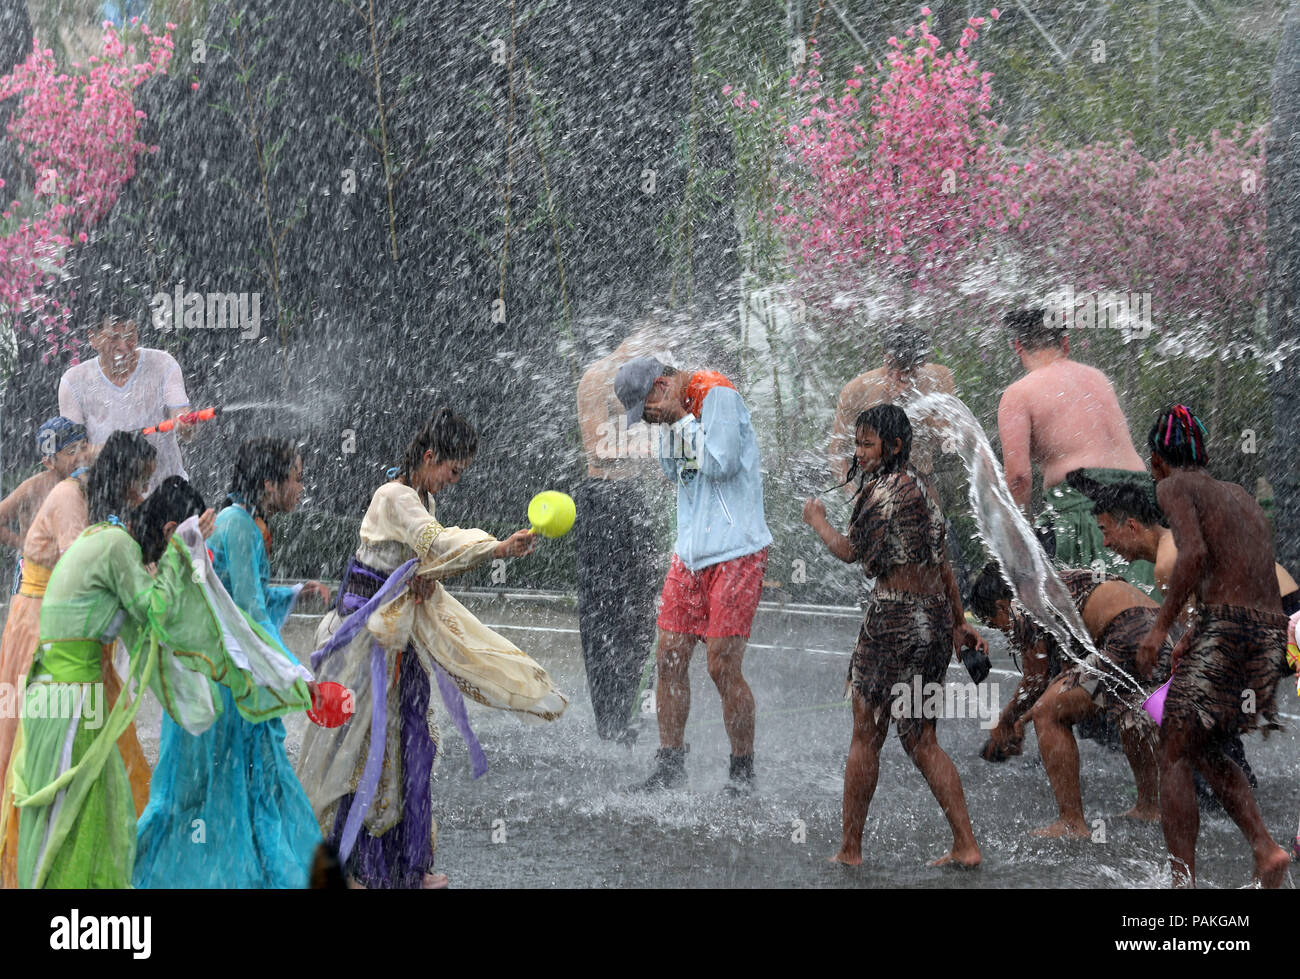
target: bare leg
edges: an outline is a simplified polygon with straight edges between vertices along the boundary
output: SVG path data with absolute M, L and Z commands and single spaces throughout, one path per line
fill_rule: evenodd
M 1195 846 L 1199 830 L 1199 813 L 1195 792 L 1192 763 L 1188 755 L 1193 750 L 1190 733 L 1172 718 L 1165 718 L 1158 750 L 1160 761 L 1160 803 L 1162 827 L 1170 857 L 1174 887 L 1195 887 Z
M 855 865 L 860 865 L 862 836 L 868 812 L 877 784 L 879 769 L 879 754 L 888 733 L 890 717 L 887 709 L 882 711 L 882 715 L 877 721 L 861 694 L 855 690 L 852 698 L 853 720 L 853 733 L 845 773 L 842 814 L 843 834 L 841 849 L 829 861 Z
M 741 674 L 741 666 L 748 637 L 740 636 L 708 637 L 706 641 L 708 671 L 720 694 L 725 728 L 731 743 L 731 753 L 735 756 L 752 755 L 754 742 L 755 706 L 751 690 Z
M 1288 853 L 1277 845 L 1266 828 L 1247 778 L 1241 768 L 1223 753 L 1219 746 L 1211 744 L 1201 752 L 1198 767 L 1229 815 L 1241 830 L 1252 848 L 1254 858 L 1255 880 L 1264 888 L 1279 888 L 1290 859 Z
M 933 724 L 926 724 L 918 742 L 910 749 L 909 755 L 920 770 L 948 820 L 953 834 L 953 846 L 949 853 L 930 863 L 931 867 L 954 863 L 969 867 L 977 866 L 981 860 L 981 854 L 973 834 L 958 772 L 950 759 L 938 744 Z
M 1125 817 L 1152 822 L 1160 819 L 1161 814 L 1159 796 L 1159 772 L 1155 742 L 1149 733 L 1139 728 L 1130 727 L 1121 731 L 1121 740 L 1125 754 L 1134 775 L 1137 792 L 1137 803 L 1132 809 L 1122 814 Z
M 1035 831 L 1036 836 L 1088 838 L 1090 834 L 1084 817 L 1081 797 L 1078 746 L 1071 729 L 1071 725 L 1096 713 L 1097 708 L 1088 692 L 1081 688 L 1062 690 L 1064 680 L 1056 680 L 1034 706 L 1031 716 L 1034 723 L 1040 752 L 1058 807 L 1059 818 L 1048 826 Z
M 679 748 L 683 746 L 683 738 L 690 707 L 689 664 L 696 640 L 694 636 L 660 630 L 657 651 L 658 688 L 656 694 L 658 723 L 661 748 Z

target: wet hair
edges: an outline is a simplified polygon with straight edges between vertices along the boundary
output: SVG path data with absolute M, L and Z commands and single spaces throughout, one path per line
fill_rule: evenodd
M 104 328 L 121 324 L 135 327 L 138 334 L 143 316 L 143 310 L 149 304 L 138 297 L 123 295 L 116 285 L 96 284 L 83 289 L 76 308 L 85 335 L 87 339 Z
M 900 323 L 882 332 L 882 343 L 884 356 L 895 363 L 899 369 L 906 371 L 914 369 L 927 361 L 932 353 L 932 346 L 928 334 L 924 331 L 905 323 Z
M 132 534 L 140 544 L 143 564 L 157 563 L 165 551 L 167 544 L 164 527 L 170 522 L 180 523 L 190 517 L 203 514 L 205 507 L 202 497 L 182 476 L 169 476 L 134 511 L 130 520 Z
M 246 504 L 254 514 L 260 508 L 266 480 L 278 485 L 288 479 L 294 463 L 300 454 L 291 440 L 283 437 L 259 437 L 244 441 L 238 448 L 227 500 Z
M 408 483 L 415 470 L 419 467 L 426 451 L 432 450 L 436 461 L 465 460 L 474 455 L 477 449 L 478 437 L 472 425 L 465 419 L 454 413 L 450 407 L 443 407 L 432 415 L 408 445 L 399 472 L 399 478 Z
M 989 562 L 971 584 L 965 607 L 983 621 L 988 622 L 997 612 L 996 603 L 1001 600 L 1011 600 L 1014 595 L 1002 576 L 997 562 Z
M 109 435 L 89 472 L 87 490 L 88 515 L 90 523 L 98 523 L 113 515 L 121 516 L 130 504 L 128 496 L 130 488 L 144 479 L 151 463 L 155 462 L 157 453 L 154 447 L 138 432 L 117 431 Z
M 1172 405 L 1160 413 L 1148 436 L 1148 446 L 1153 453 L 1173 468 L 1200 468 L 1208 465 L 1208 454 L 1205 443 L 1208 433 L 1200 419 L 1186 405 Z
M 1119 522 L 1123 522 L 1132 519 L 1144 526 L 1165 526 L 1165 519 L 1151 488 L 1135 483 L 1121 483 L 1112 485 L 1098 485 L 1095 492 L 1085 494 L 1092 498 L 1094 514 L 1106 515 Z
M 323 841 L 317 845 L 310 870 L 308 885 L 310 889 L 347 889 L 346 878 L 336 848 Z
M 1061 346 L 1066 333 L 1065 328 L 1047 325 L 1046 314 L 1041 308 L 1015 310 L 1007 313 L 1004 318 L 1004 324 L 1014 340 L 1020 343 L 1023 348 L 1031 351 Z
M 882 459 L 875 473 L 882 475 L 899 471 L 908 465 L 912 441 L 912 428 L 904 410 L 896 405 L 877 405 L 860 413 L 855 420 L 855 433 L 865 427 L 874 430 L 882 441 Z M 857 460 L 855 451 L 848 475 L 850 481 L 857 472 Z M 891 448 L 895 440 L 901 440 L 900 448 L 895 452 Z

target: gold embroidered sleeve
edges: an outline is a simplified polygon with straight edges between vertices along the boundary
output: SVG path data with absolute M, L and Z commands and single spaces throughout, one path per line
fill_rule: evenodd
M 443 527 L 434 520 L 430 520 L 417 534 L 413 543 L 414 549 L 421 559 L 425 558 L 436 537 L 442 532 Z

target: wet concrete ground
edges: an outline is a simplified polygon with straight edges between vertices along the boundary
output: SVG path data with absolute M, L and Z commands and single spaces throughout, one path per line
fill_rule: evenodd
M 473 612 L 542 662 L 572 701 L 565 716 L 553 724 L 525 725 L 513 717 L 470 704 L 471 719 L 488 755 L 491 770 L 477 782 L 470 778 L 466 749 L 446 722 L 442 757 L 434 779 L 435 816 L 440 826 L 438 865 L 457 887 L 1160 887 L 1169 883 L 1164 844 L 1158 824 L 1139 824 L 1118 817 L 1136 798 L 1124 756 L 1088 740 L 1080 743 L 1085 813 L 1096 830 L 1096 841 L 1039 840 L 1029 832 L 1055 819 L 1055 807 L 1031 732 L 1022 756 L 994 766 L 978 758 L 987 734 L 978 716 L 939 720 L 938 738 L 959 769 L 984 863 L 977 871 L 927 868 L 925 862 L 945 852 L 951 840 L 943 814 L 893 734 L 883 750 L 878 790 L 868 820 L 860 869 L 825 863 L 838 846 L 843 772 L 851 729 L 843 682 L 860 618 L 852 610 L 764 605 L 759 611 L 744 667 L 758 707 L 755 757 L 758 793 L 740 801 L 724 795 L 729 751 L 718 698 L 705 669 L 702 646 L 693 660 L 688 789 L 644 797 L 625 789 L 651 772 L 658 737 L 653 715 L 641 717 L 641 740 L 630 748 L 597 739 L 583 669 L 575 606 L 564 596 L 506 597 L 457 593 Z M 1266 740 L 1256 735 L 1246 740 L 1265 820 L 1278 841 L 1288 847 L 1300 812 L 1300 701 L 1286 682 L 1280 699 L 1289 729 Z M 1203 817 L 1198 856 L 1201 886 L 1232 888 L 1248 884 L 1252 861 L 1237 827 L 1221 815 Z M 995 714 L 1012 694 L 1018 677 L 1000 634 L 987 630 L 993 662 L 991 709 Z M 139 735 L 151 762 L 156 756 L 161 710 L 150 697 L 138 717 Z M 317 616 L 301 614 L 291 620 L 285 639 L 299 655 L 310 651 Z M 289 752 L 295 756 L 307 721 L 299 716 L 287 720 Z M 948 683 L 967 683 L 965 668 L 954 663 Z
M 951 841 L 945 818 L 893 734 L 884 749 L 878 790 L 868 820 L 861 868 L 826 864 L 839 845 L 843 772 L 850 735 L 850 712 L 841 695 L 860 616 L 847 609 L 786 612 L 766 604 L 757 616 L 744 670 L 757 702 L 756 763 L 760 791 L 739 801 L 724 795 L 729 753 L 718 698 L 699 649 L 691 667 L 692 708 L 687 737 L 689 789 L 649 797 L 625 791 L 652 770 L 658 734 L 653 715 L 642 718 L 642 737 L 632 749 L 597 739 L 585 681 L 574 606 L 566 602 L 515 601 L 476 594 L 461 598 L 476 614 L 543 663 L 572 701 L 566 715 L 555 724 L 530 726 L 503 714 L 471 705 L 472 720 L 489 756 L 491 771 L 476 783 L 469 775 L 466 749 L 444 724 L 444 758 L 435 777 L 435 815 L 440 824 L 439 866 L 460 887 L 1152 887 L 1169 882 L 1160 826 L 1116 818 L 1136 800 L 1131 775 L 1122 754 L 1085 740 L 1080 747 L 1085 815 L 1096 823 L 1098 842 L 1040 840 L 1028 834 L 1055 818 L 1056 810 L 1032 733 L 1021 757 L 994 766 L 977 757 L 987 735 L 978 717 L 939 721 L 938 737 L 960 772 L 985 864 L 976 872 L 926 868 L 925 862 L 944 853 Z M 1258 794 L 1268 826 L 1284 846 L 1294 837 L 1300 805 L 1299 705 L 1293 687 L 1283 689 L 1289 729 L 1268 739 L 1249 737 L 1246 750 L 1260 781 Z M 1230 819 L 1205 817 L 1198 854 L 1202 886 L 1239 887 L 1249 883 L 1252 862 L 1244 840 Z M 993 660 L 994 714 L 1012 694 L 1018 677 L 1000 634 L 987 630 Z M 954 663 L 948 682 L 968 682 L 965 668 Z

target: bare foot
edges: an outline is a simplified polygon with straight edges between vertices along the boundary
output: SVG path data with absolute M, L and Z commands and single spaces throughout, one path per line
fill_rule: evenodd
M 367 889 L 366 885 L 363 884 L 354 878 L 350 876 L 346 878 L 346 884 L 348 889 Z
M 930 861 L 927 865 L 932 867 L 957 866 L 968 868 L 977 867 L 981 862 L 982 856 L 977 846 L 972 845 L 968 847 L 954 847 L 951 851 L 936 860 Z
M 449 885 L 449 878 L 444 874 L 425 873 L 423 880 L 422 889 L 446 889 Z
M 860 852 L 855 854 L 848 853 L 843 849 L 830 858 L 828 858 L 828 862 L 856 866 L 861 865 L 862 861 Z
M 1059 819 L 1045 827 L 1033 831 L 1032 835 L 1045 838 L 1063 838 L 1068 837 L 1085 839 L 1092 837 L 1085 823 L 1070 823 Z
M 1159 821 L 1161 817 L 1160 811 L 1158 805 L 1145 806 L 1139 805 L 1129 810 L 1122 813 L 1121 817 L 1140 821 L 1153 822 Z
M 1280 847 L 1274 845 L 1271 851 L 1263 860 L 1257 858 L 1255 864 L 1255 878 L 1262 888 L 1275 889 L 1280 887 L 1283 876 L 1290 863 L 1290 855 Z

